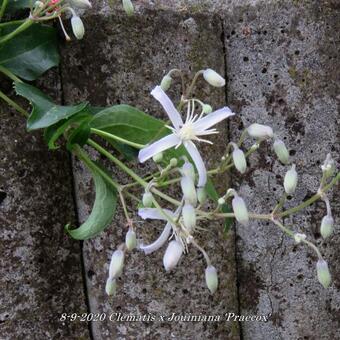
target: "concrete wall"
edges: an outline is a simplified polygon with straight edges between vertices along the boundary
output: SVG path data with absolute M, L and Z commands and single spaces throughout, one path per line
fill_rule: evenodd
M 272 225 L 252 223 L 247 229 L 238 225 L 225 237 L 219 222 L 210 226 L 213 231 L 200 239 L 220 272 L 220 290 L 211 298 L 207 293 L 203 278 L 204 261 L 197 252 L 191 251 L 174 274 L 165 274 L 161 265 L 162 253 L 146 257 L 136 252 L 127 258 L 125 272 L 119 283 L 119 293 L 115 299 L 107 299 L 103 291 L 110 254 L 123 239 L 124 222 L 120 208 L 112 225 L 97 238 L 80 244 L 67 238 L 62 229 L 65 222 L 85 219 L 93 201 L 92 183 L 85 168 L 62 151 L 48 152 L 39 134 L 26 134 L 22 118 L 1 105 L 1 132 L 6 144 L 1 150 L 1 232 L 0 325 L 1 338 L 72 339 L 168 339 L 327 339 L 340 337 L 340 259 L 336 250 L 340 237 L 339 231 L 328 241 L 322 241 L 318 232 L 319 222 L 326 209 L 321 202 L 301 214 L 284 222 L 292 223 L 294 229 L 305 233 L 318 244 L 329 261 L 334 280 L 331 289 L 323 290 L 316 279 L 314 254 L 302 246 L 296 246 Z M 286 142 L 300 175 L 298 193 L 288 205 L 308 197 L 317 189 L 321 163 L 330 150 L 335 157 L 339 151 L 338 111 L 339 91 L 336 83 L 339 79 L 339 35 L 340 9 L 336 1 L 157 1 L 134 1 L 137 11 L 136 17 L 127 18 L 121 10 L 120 2 L 95 1 L 94 9 L 85 16 L 86 35 L 83 41 L 61 46 L 62 62 L 59 72 L 52 73 L 40 84 L 64 104 L 85 100 L 99 106 L 129 103 L 161 118 L 165 115 L 148 93 L 169 69 L 178 67 L 188 71 L 210 66 L 225 75 L 228 82 L 226 90 L 212 89 L 201 82 L 200 96 L 208 99 L 216 107 L 228 104 L 239 114 L 215 140 L 214 155 L 206 147 L 205 152 L 210 164 L 214 164 L 229 138 L 237 138 L 241 128 L 255 121 L 270 124 Z M 286 169 L 268 155 L 273 151 L 267 144 L 250 162 L 252 168 L 243 176 L 232 173 L 232 185 L 239 186 L 252 211 L 269 211 L 282 191 L 282 180 Z M 243 322 L 195 323 L 141 323 L 93 322 L 88 325 L 81 322 L 58 322 L 61 312 L 87 312 L 95 313 L 170 314 L 223 314 L 227 312 L 246 314 L 273 314 L 268 323 Z M 163 226 L 157 225 L 147 230 L 144 224 L 136 229 L 146 239 L 152 240 Z M 332 196 L 334 214 L 339 218 L 339 203 L 336 190 Z M 113 175 L 124 182 L 126 177 L 112 168 Z M 227 187 L 228 178 L 218 180 L 221 189 Z M 179 95 L 177 87 L 170 95 Z M 9 92 L 11 86 L 1 81 Z M 141 174 L 149 170 L 143 166 Z

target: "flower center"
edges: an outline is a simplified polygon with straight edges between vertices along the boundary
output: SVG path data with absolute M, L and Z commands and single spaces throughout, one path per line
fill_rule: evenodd
M 195 131 L 191 122 L 186 122 L 179 131 L 178 136 L 183 140 L 190 140 L 195 139 L 196 136 Z

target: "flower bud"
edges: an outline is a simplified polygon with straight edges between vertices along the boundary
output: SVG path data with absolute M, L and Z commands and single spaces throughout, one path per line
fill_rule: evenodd
M 166 271 L 169 271 L 175 267 L 179 261 L 181 256 L 183 252 L 183 247 L 181 243 L 176 240 L 174 240 L 169 243 L 164 255 L 163 260 L 163 264 Z
M 163 152 L 161 152 L 157 153 L 157 154 L 153 156 L 153 161 L 156 163 L 160 163 L 163 159 Z
M 193 181 L 195 181 L 195 171 L 193 166 L 190 162 L 186 161 L 185 162 L 183 165 L 181 170 L 182 176 L 187 176 L 191 178 L 192 178 Z
M 136 233 L 135 232 L 131 227 L 126 234 L 125 240 L 126 248 L 130 251 L 134 249 L 137 245 Z
M 217 202 L 219 206 L 220 204 L 220 206 L 224 204 L 225 204 L 225 198 L 224 197 L 220 197 Z
M 163 91 L 167 91 L 170 87 L 172 82 L 172 79 L 168 74 L 164 76 L 161 82 L 160 87 L 161 87 Z
M 331 282 L 331 276 L 329 270 L 328 265 L 326 261 L 322 259 L 319 259 L 317 263 L 317 276 L 320 283 L 322 284 L 324 288 L 328 288 Z
M 82 9 L 91 8 L 92 6 L 92 4 L 87 0 L 70 0 L 67 2 L 69 2 L 71 7 L 76 8 Z
M 325 215 L 327 216 L 324 216 L 321 223 L 320 232 L 322 236 L 324 239 L 328 237 L 332 234 L 333 230 L 334 220 L 331 216 Z
M 109 277 L 106 282 L 105 289 L 106 294 L 110 296 L 115 296 L 116 292 L 117 284 L 115 279 Z
M 248 211 L 246 205 L 244 201 L 241 197 L 237 196 L 235 196 L 232 201 L 232 205 L 236 220 L 240 223 L 245 226 L 247 226 L 249 222 L 249 218 Z
M 132 3 L 131 0 L 124 0 L 122 1 L 123 5 L 123 8 L 126 13 L 128 16 L 132 16 L 134 13 L 134 8 Z
M 276 139 L 273 145 L 274 150 L 279 160 L 284 164 L 288 164 L 289 162 L 289 153 L 283 141 L 278 139 Z
M 296 243 L 302 243 L 300 242 L 306 239 L 306 235 L 301 233 L 298 233 L 294 234 L 294 239 Z
M 252 137 L 257 138 L 263 139 L 264 138 L 272 138 L 273 136 L 273 131 L 271 127 L 265 125 L 254 123 L 255 124 L 251 124 L 247 129 L 248 134 Z
M 330 152 L 329 154 L 327 154 L 326 158 L 322 166 L 321 167 L 322 171 L 327 178 L 331 177 L 334 173 L 335 169 L 335 163 L 331 156 Z
M 178 163 L 178 160 L 175 158 L 171 158 L 170 161 L 170 166 L 172 167 L 176 167 Z
M 205 71 L 204 69 L 203 75 L 204 79 L 211 85 L 215 87 L 221 87 L 225 86 L 225 79 L 221 76 L 215 71 L 211 69 L 206 69 Z
M 182 211 L 183 223 L 186 229 L 190 232 L 195 228 L 196 224 L 196 215 L 195 208 L 190 204 L 185 204 L 183 207 Z
M 196 206 L 197 202 L 197 196 L 195 186 L 193 181 L 191 177 L 187 176 L 183 176 L 181 180 L 181 186 L 183 194 L 184 200 L 190 203 L 194 206 Z
M 238 148 L 235 148 L 232 154 L 233 161 L 236 169 L 242 174 L 244 174 L 246 170 L 247 166 L 246 159 L 243 151 Z
M 205 278 L 207 286 L 211 293 L 212 294 L 214 294 L 217 289 L 218 285 L 218 277 L 217 272 L 215 267 L 211 265 L 209 265 L 205 270 Z
M 73 32 L 75 36 L 78 40 L 81 40 L 83 37 L 85 33 L 85 29 L 82 21 L 79 16 L 74 15 L 71 19 L 71 24 Z
M 204 204 L 205 203 L 207 198 L 207 194 L 205 188 L 203 187 L 199 187 L 197 190 L 197 197 L 200 204 Z
M 146 192 L 143 194 L 142 201 L 144 207 L 148 207 L 148 208 L 152 207 L 153 199 L 153 197 L 151 193 L 150 192 Z
M 111 259 L 109 270 L 109 278 L 115 278 L 119 276 L 122 272 L 123 267 L 124 263 L 124 253 L 122 250 L 118 249 L 117 250 L 113 252 Z
M 212 107 L 208 104 L 204 104 L 202 107 L 203 113 L 206 114 L 211 113 L 212 111 Z
M 289 195 L 293 194 L 295 192 L 297 184 L 297 179 L 298 179 L 296 170 L 295 169 L 295 164 L 293 164 L 290 170 L 288 170 L 284 178 L 284 184 L 285 192 Z
M 44 7 L 44 3 L 41 1 L 36 1 L 34 4 L 34 8 L 40 8 Z

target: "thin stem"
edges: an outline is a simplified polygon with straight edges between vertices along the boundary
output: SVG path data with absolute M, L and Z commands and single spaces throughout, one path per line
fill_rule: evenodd
M 199 70 L 201 71 L 196 72 L 196 74 L 195 74 L 193 79 L 185 95 L 185 99 L 188 99 L 189 98 L 194 87 L 198 78 L 202 73 L 203 75 L 203 70 Z
M 6 10 L 7 4 L 8 4 L 8 0 L 3 0 L 2 3 L 0 10 L 0 21 L 1 21 Z
M 271 219 L 273 223 L 279 227 L 282 231 L 286 233 L 286 234 L 294 239 L 294 234 L 295 236 L 294 232 L 287 228 L 277 220 L 273 219 Z
M 0 45 L 8 41 L 31 26 L 34 22 L 34 21 L 30 19 L 26 19 L 19 27 L 10 33 L 6 35 L 0 39 Z
M 20 106 L 15 102 L 7 96 L 0 90 L 0 98 L 4 100 L 6 102 L 16 110 L 25 116 L 26 118 L 29 117 L 29 113 Z
M 129 214 L 127 210 L 126 204 L 122 191 L 123 190 L 119 190 L 119 195 L 121 203 L 123 208 L 124 214 L 126 218 L 127 222 L 130 227 L 132 227 L 132 221 L 129 216 Z
M 0 65 L 0 72 L 2 73 L 15 82 L 23 83 L 22 82 L 22 80 L 17 77 L 11 72 L 6 68 Z
M 145 145 L 132 142 L 117 136 L 107 132 L 93 128 L 91 128 L 91 132 L 102 137 L 106 138 L 113 139 L 124 144 L 131 146 L 138 149 L 141 149 L 145 147 Z

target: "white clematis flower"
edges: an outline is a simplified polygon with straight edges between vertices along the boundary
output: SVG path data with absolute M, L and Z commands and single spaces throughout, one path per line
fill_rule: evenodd
M 193 142 L 199 141 L 213 144 L 209 141 L 200 138 L 203 136 L 219 133 L 216 129 L 209 129 L 214 125 L 229 117 L 235 115 L 228 107 L 224 107 L 205 116 L 197 115 L 190 111 L 190 106 L 188 106 L 188 111 L 186 120 L 183 122 L 182 118 L 172 102 L 160 86 L 156 86 L 151 93 L 155 99 L 159 101 L 168 115 L 172 123 L 173 127 L 167 127 L 172 130 L 172 133 L 153 143 L 140 150 L 139 155 L 139 161 L 143 163 L 158 153 L 173 147 L 178 147 L 183 144 L 195 164 L 199 175 L 198 186 L 202 187 L 206 184 L 207 176 L 205 165 L 199 152 Z

